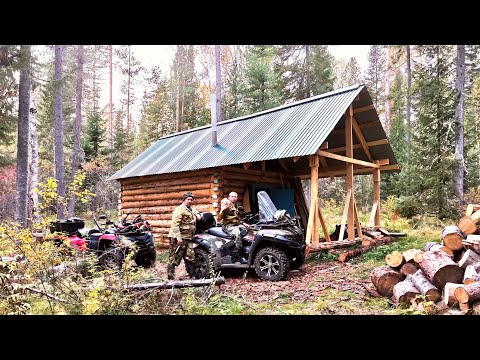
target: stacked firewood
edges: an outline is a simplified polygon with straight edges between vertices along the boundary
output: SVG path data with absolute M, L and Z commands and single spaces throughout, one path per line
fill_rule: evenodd
M 432 242 L 427 243 L 423 249 L 412 249 L 402 252 L 394 251 L 385 257 L 385 265 L 374 268 L 370 275 L 370 279 L 380 294 L 391 299 L 395 304 L 408 303 L 416 305 L 424 301 L 431 301 L 439 305 L 439 308 L 448 309 L 457 308 L 464 313 L 471 313 L 480 314 L 480 206 L 469 204 L 465 215 L 456 226 L 446 226 L 442 231 L 442 239 L 440 243 Z

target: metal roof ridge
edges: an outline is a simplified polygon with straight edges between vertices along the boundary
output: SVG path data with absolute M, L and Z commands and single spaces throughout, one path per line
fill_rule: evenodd
M 286 104 L 281 105 L 274 108 L 269 109 L 248 115 L 222 121 L 217 123 L 217 127 L 226 124 L 241 120 L 243 120 L 265 114 L 280 110 L 286 108 L 296 106 L 301 104 L 336 95 L 354 90 L 364 86 L 364 84 L 356 84 L 348 87 L 343 88 L 335 90 L 304 99 L 294 102 Z M 164 139 L 184 134 L 209 128 L 211 127 L 211 124 L 199 127 L 178 132 L 172 134 L 166 135 L 157 139 L 158 140 Z

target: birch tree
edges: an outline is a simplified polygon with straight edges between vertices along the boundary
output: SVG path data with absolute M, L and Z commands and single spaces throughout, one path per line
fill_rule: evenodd
M 19 84 L 19 100 L 18 123 L 17 160 L 16 185 L 15 211 L 14 220 L 22 227 L 27 226 L 27 203 L 28 181 L 28 158 L 29 128 L 30 87 L 31 89 L 30 73 L 31 45 L 21 45 L 20 49 L 21 57 L 21 62 Z
M 465 96 L 464 92 L 465 82 L 465 45 L 457 45 L 456 64 L 456 72 L 455 89 L 456 93 L 455 106 L 455 154 L 454 187 L 455 195 L 458 205 L 462 206 L 464 202 L 463 198 L 464 192 L 463 186 L 465 169 L 464 160 L 464 100 Z
M 64 202 L 66 193 L 64 170 L 64 160 L 63 137 L 63 99 L 62 80 L 63 66 L 62 62 L 63 58 L 63 45 L 55 45 L 55 93 L 54 102 L 55 124 L 55 145 L 54 149 L 55 167 L 55 177 L 57 181 L 57 192 L 59 197 L 57 204 L 57 220 L 65 220 L 65 206 Z

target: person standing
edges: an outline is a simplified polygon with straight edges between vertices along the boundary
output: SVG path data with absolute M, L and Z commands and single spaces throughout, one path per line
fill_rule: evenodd
M 237 204 L 238 196 L 237 192 L 230 192 L 227 198 L 222 199 L 221 204 L 221 209 L 219 215 L 219 220 L 222 224 L 222 227 L 225 232 L 234 238 L 235 242 L 235 248 L 233 251 L 233 256 L 234 260 L 244 264 L 248 262 L 243 255 L 243 247 L 241 234 L 242 230 L 247 230 L 247 226 L 241 221 L 239 214 L 239 209 Z
M 196 221 L 201 219 L 198 211 L 191 206 L 195 198 L 191 192 L 186 192 L 182 198 L 182 204 L 175 208 L 172 214 L 172 223 L 168 235 L 170 243 L 169 252 L 169 258 L 167 268 L 167 276 L 168 280 L 173 280 L 175 276 L 175 267 L 178 266 L 183 258 L 187 272 L 192 278 L 194 274 L 194 260 L 195 258 L 193 238 L 196 230 Z

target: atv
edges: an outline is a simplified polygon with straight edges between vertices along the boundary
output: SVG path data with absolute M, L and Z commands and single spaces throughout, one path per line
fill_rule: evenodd
M 257 195 L 258 199 L 259 213 L 254 216 L 250 214 L 245 215 L 244 221 L 250 224 L 250 231 L 242 231 L 243 252 L 247 263 L 235 262 L 234 253 L 235 244 L 233 238 L 223 231 L 221 227 L 210 212 L 201 212 L 201 218 L 197 223 L 197 229 L 194 237 L 195 249 L 195 257 L 194 266 L 190 268 L 189 274 L 190 278 L 208 278 L 223 269 L 247 269 L 254 268 L 256 273 L 262 280 L 273 281 L 284 280 L 290 269 L 298 269 L 305 261 L 305 255 L 306 245 L 304 232 L 285 210 L 277 210 L 266 191 L 259 191 Z

